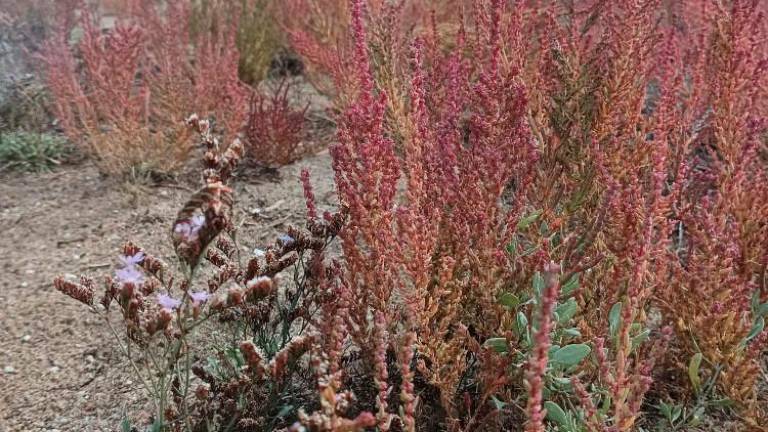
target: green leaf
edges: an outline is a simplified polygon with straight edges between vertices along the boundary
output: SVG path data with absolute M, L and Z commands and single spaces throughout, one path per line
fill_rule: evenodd
M 540 297 L 542 293 L 545 286 L 545 282 L 543 277 L 540 272 L 537 271 L 533 276 L 532 281 L 532 283 L 533 289 L 537 297 Z
M 571 344 L 561 348 L 552 355 L 551 362 L 564 367 L 568 367 L 576 365 L 582 361 L 591 352 L 591 348 L 585 344 Z
M 546 418 L 562 426 L 567 426 L 568 422 L 568 418 L 565 412 L 559 405 L 554 402 L 550 401 L 544 401 L 544 407 L 546 410 Z
M 572 388 L 572 384 L 570 379 L 569 378 L 553 376 L 551 379 L 553 383 L 558 388 L 563 391 L 567 391 L 570 392 Z
M 576 338 L 582 337 L 580 331 L 576 328 L 569 328 L 563 330 L 563 334 L 569 337 Z
M 542 221 L 540 225 L 539 234 L 545 237 L 549 234 L 549 227 L 547 222 L 546 221 Z
M 613 305 L 609 313 L 609 330 L 611 337 L 615 337 L 619 327 L 621 315 L 622 303 L 618 302 Z
M 121 432 L 132 432 L 132 428 L 130 420 L 128 418 L 124 418 L 121 423 Z
M 207 364 L 205 368 L 206 370 L 217 378 L 222 379 L 224 378 L 221 365 L 219 360 L 216 357 L 210 356 L 206 358 Z
M 574 292 L 579 286 L 579 275 L 580 274 L 576 273 L 563 284 L 561 288 L 561 294 L 564 296 L 568 296 Z
M 237 347 L 226 349 L 225 354 L 226 356 L 235 367 L 235 369 L 238 369 L 246 364 L 245 360 L 243 355 Z
M 672 409 L 672 421 L 673 423 L 677 421 L 682 413 L 682 407 L 679 405 L 674 405 Z
M 288 416 L 294 408 L 294 406 L 289 404 L 282 407 L 280 411 L 279 412 L 278 411 L 277 418 L 284 418 Z
M 496 410 L 503 410 L 506 406 L 507 405 L 505 402 L 501 401 L 497 398 L 495 396 L 491 396 L 491 401 L 493 404 Z
M 495 338 L 491 338 L 485 341 L 485 345 L 490 348 L 491 348 L 498 353 L 508 353 L 508 346 L 506 338 L 497 337 Z
M 161 432 L 163 428 L 163 423 L 162 419 L 159 418 L 154 421 L 150 427 L 149 431 L 152 432 Z
M 509 309 L 513 309 L 517 307 L 521 302 L 517 296 L 513 294 L 508 292 L 503 292 L 499 298 L 499 303 L 503 306 Z
M 661 401 L 658 406 L 659 410 L 664 417 L 666 419 L 671 422 L 672 414 L 672 409 L 671 405 L 666 404 L 665 402 Z
M 631 350 L 634 350 L 642 344 L 647 340 L 648 340 L 650 334 L 650 330 L 649 329 L 645 329 L 645 330 L 633 337 L 631 341 Z
M 522 218 L 520 220 L 517 224 L 517 229 L 520 230 L 527 228 L 530 224 L 534 222 L 539 218 L 543 211 L 539 210 L 535 210 L 532 214 Z
M 722 398 L 724 399 L 717 399 L 710 402 L 709 401 L 709 405 L 716 407 L 725 408 L 732 407 L 736 405 L 736 404 L 732 399 L 726 398 Z
M 690 419 L 688 420 L 687 425 L 691 427 L 695 427 L 701 424 L 703 416 L 705 412 L 705 408 L 704 406 L 700 406 L 695 409 Z
M 553 251 L 555 249 L 562 244 L 562 240 L 563 240 L 562 236 L 560 232 L 554 232 L 550 238 L 550 247 Z
M 701 385 L 701 381 L 699 373 L 701 363 L 703 358 L 703 354 L 699 352 L 692 356 L 691 360 L 689 361 L 688 372 L 688 376 L 691 383 L 694 389 L 695 393 L 699 392 Z
M 758 306 L 756 313 L 757 316 L 764 317 L 768 315 L 768 302 L 767 302 Z
M 744 346 L 763 331 L 765 326 L 765 320 L 761 315 L 754 323 L 752 328 L 746 338 L 742 341 L 742 345 Z
M 551 345 L 548 351 L 548 357 L 552 357 L 554 353 L 558 351 L 561 347 L 558 345 L 553 345 L 555 344 Z
M 512 239 L 510 243 L 506 246 L 506 251 L 511 255 L 515 255 L 517 248 L 517 241 L 516 239 Z
M 528 325 L 528 320 L 525 314 L 521 310 L 516 317 L 516 327 L 518 336 L 522 336 L 527 333 Z
M 558 321 L 560 324 L 564 324 L 571 320 L 576 313 L 578 309 L 578 304 L 574 298 L 570 298 L 568 301 L 560 305 L 556 308 L 556 312 L 558 316 Z

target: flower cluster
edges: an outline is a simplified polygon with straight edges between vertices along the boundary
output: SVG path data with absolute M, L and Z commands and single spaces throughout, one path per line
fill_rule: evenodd
M 138 286 L 142 284 L 145 280 L 144 275 L 138 266 L 144 261 L 144 253 L 140 251 L 133 255 L 123 255 L 119 257 L 121 266 L 116 270 L 115 275 L 116 281 L 122 284 L 132 284 Z
M 205 215 L 195 215 L 189 220 L 183 220 L 176 224 L 174 228 L 174 233 L 180 237 L 183 242 L 193 242 L 197 239 L 199 231 L 205 224 Z

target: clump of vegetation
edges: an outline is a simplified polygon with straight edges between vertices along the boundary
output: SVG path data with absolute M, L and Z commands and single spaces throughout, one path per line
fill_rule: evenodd
M 50 114 L 48 97 L 45 87 L 32 76 L 26 76 L 21 78 L 10 78 L 0 82 L 0 86 L 4 86 L 2 98 L 0 102 L 0 131 L 30 130 L 41 131 L 50 128 Z
M 57 289 L 92 308 L 112 330 L 156 407 L 152 430 L 276 430 L 290 426 L 299 417 L 358 430 L 373 424 L 373 417 L 364 412 L 349 420 L 341 415 L 353 408 L 351 393 L 342 390 L 340 371 L 344 344 L 338 313 L 342 307 L 338 263 L 326 256 L 326 248 L 344 225 L 344 211 L 309 220 L 306 230 L 290 228 L 271 245 L 256 251 L 253 256 L 241 256 L 233 213 L 233 191 L 226 185 L 245 151 L 238 140 L 225 149 L 212 134 L 210 123 L 193 116 L 189 122 L 202 136 L 204 149 L 204 185 L 181 209 L 172 227 L 172 239 L 180 264 L 177 271 L 134 244 L 125 244 L 115 276 L 105 278 L 103 294 L 97 297 L 95 280 L 85 276 L 76 281 L 60 277 L 54 283 Z M 195 338 L 196 333 L 215 328 L 225 337 L 214 342 L 215 352 Z M 308 416 L 302 412 L 316 405 L 318 393 L 324 407 L 322 413 Z M 110 317 L 116 307 L 123 325 L 116 328 Z
M 271 245 L 242 258 L 232 211 L 231 172 L 246 151 L 238 139 L 226 147 L 212 135 L 210 124 L 195 117 L 189 121 L 203 137 L 205 185 L 189 199 L 171 228 L 180 267 L 175 272 L 138 246 L 126 244 L 114 277 L 106 278 L 102 298 L 97 300 L 93 279 L 56 279 L 55 288 L 88 305 L 108 321 L 114 304 L 124 327 L 114 331 L 156 406 L 154 430 L 427 431 L 473 431 L 480 430 L 624 432 L 654 428 L 649 413 L 658 410 L 666 427 L 696 426 L 711 411 L 738 418 L 745 428 L 765 424 L 768 402 L 759 390 L 768 338 L 768 251 L 768 103 L 768 27 L 759 1 L 688 0 L 673 4 L 654 0 L 603 2 L 531 1 L 509 6 L 503 0 L 481 0 L 454 17 L 410 12 L 411 2 L 294 0 L 285 6 L 326 5 L 287 17 L 293 42 L 307 61 L 311 78 L 336 93 L 338 135 L 331 154 L 340 211 L 318 213 L 308 171 L 302 174 L 307 211 L 306 230 L 289 229 Z M 257 104 L 251 112 L 251 145 L 291 137 L 300 120 L 289 115 L 287 93 L 277 92 L 270 105 Z M 211 356 L 197 344 L 193 335 L 211 325 L 230 330 Z M 327 247 L 338 240 L 341 254 L 333 259 Z
M 193 35 L 204 34 L 208 32 L 227 31 L 226 26 L 222 26 L 222 22 L 216 23 L 222 17 L 231 17 L 237 20 L 237 26 L 236 45 L 240 55 L 238 69 L 240 79 L 251 86 L 256 86 L 267 77 L 276 58 L 285 44 L 276 20 L 276 9 L 279 3 L 267 0 L 240 0 L 232 1 L 210 0 L 194 0 L 192 14 L 190 19 L 191 31 Z
M 36 52 L 51 30 L 52 10 L 54 9 L 50 3 L 38 1 L 0 0 L 0 131 L 30 130 L 43 131 L 50 127 L 51 119 L 47 90 L 34 73 L 34 67 L 28 54 Z
M 306 143 L 305 123 L 308 104 L 300 108 L 295 107 L 295 102 L 291 100 L 295 92 L 294 82 L 287 78 L 282 78 L 276 85 L 268 86 L 263 91 L 255 91 L 252 95 L 248 120 L 245 130 L 245 140 L 247 144 L 247 159 L 250 163 L 264 167 L 273 168 L 285 165 L 298 159 L 312 150 Z
M 21 131 L 14 132 L 0 132 L 0 170 L 13 169 L 28 171 L 46 171 L 61 163 L 68 153 L 66 141 L 63 137 L 45 133 Z
M 202 33 L 193 39 L 189 29 L 191 6 L 189 2 L 180 0 L 167 2 L 162 8 L 150 0 L 145 0 L 126 8 L 125 15 L 119 17 L 113 28 L 103 29 L 100 15 L 95 9 L 70 1 L 61 3 L 57 31 L 45 43 L 39 57 L 44 69 L 47 84 L 53 99 L 54 114 L 65 133 L 73 142 L 94 158 L 103 172 L 114 174 L 126 172 L 137 166 L 162 172 L 169 172 L 179 168 L 187 159 L 193 143 L 183 120 L 191 112 L 214 116 L 220 129 L 230 138 L 238 134 L 246 115 L 248 90 L 238 78 L 239 54 L 236 45 L 237 23 L 239 16 L 221 16 L 220 31 Z M 76 25 L 83 34 L 75 46 L 70 46 L 70 36 Z

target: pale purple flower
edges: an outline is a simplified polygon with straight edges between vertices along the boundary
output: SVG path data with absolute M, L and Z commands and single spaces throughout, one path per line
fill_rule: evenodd
M 205 224 L 206 220 L 204 215 L 194 215 L 190 220 L 181 222 L 176 225 L 174 229 L 174 232 L 180 235 L 183 239 L 188 241 L 196 239 L 199 232 Z
M 144 276 L 142 272 L 133 266 L 128 266 L 123 268 L 119 269 L 115 272 L 116 279 L 123 284 L 130 283 L 137 285 L 144 283 Z
M 120 262 L 123 267 L 133 267 L 143 262 L 145 256 L 143 252 L 138 252 L 133 255 L 123 255 L 118 257 Z
M 190 237 L 191 232 L 191 228 L 189 223 L 187 222 L 180 222 L 175 226 L 174 231 L 174 232 L 178 234 L 182 237 L 186 238 Z
M 199 214 L 193 217 L 190 222 L 190 228 L 192 232 L 196 233 L 205 225 L 206 221 L 205 215 Z
M 157 299 L 159 304 L 163 309 L 172 310 L 176 309 L 180 307 L 181 303 L 180 301 L 166 294 L 158 294 Z
M 204 291 L 201 291 L 197 292 L 190 292 L 190 296 L 193 301 L 194 305 L 197 306 L 207 301 L 210 296 L 209 292 Z
M 278 240 L 281 245 L 285 247 L 289 247 L 295 242 L 294 238 L 287 234 L 281 234 L 278 236 Z

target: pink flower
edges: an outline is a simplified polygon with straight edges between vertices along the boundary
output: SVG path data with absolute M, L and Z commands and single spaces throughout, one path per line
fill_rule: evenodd
M 158 294 L 157 299 L 160 306 L 164 309 L 170 310 L 174 310 L 180 307 L 181 303 L 180 301 L 166 294 Z

